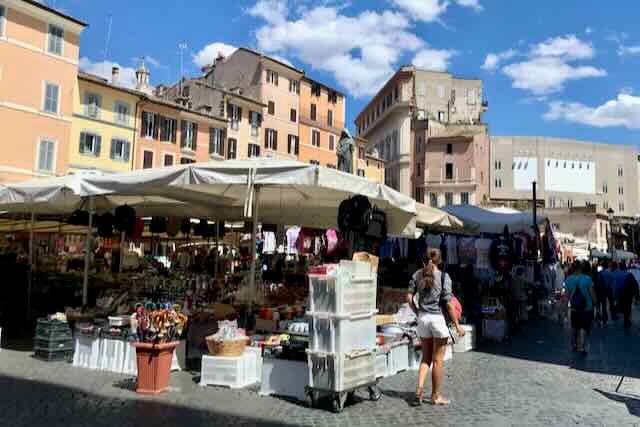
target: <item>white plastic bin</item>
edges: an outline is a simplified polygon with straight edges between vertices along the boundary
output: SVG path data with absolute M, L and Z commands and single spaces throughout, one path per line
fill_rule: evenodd
M 421 349 L 410 344 L 408 350 L 408 370 L 419 370 L 422 357 L 422 353 Z
M 326 313 L 317 313 L 309 312 L 307 313 L 309 324 L 309 349 L 314 352 L 342 353 L 346 353 L 359 350 L 368 350 L 375 349 L 376 345 L 376 328 L 375 311 L 358 315 L 343 316 Z
M 379 347 L 376 353 L 375 360 L 376 364 L 375 369 L 376 378 L 383 378 L 388 376 L 388 352 L 384 351 Z
M 203 356 L 202 361 L 200 385 L 204 386 L 209 385 L 224 386 L 232 388 L 243 388 L 258 382 L 256 375 L 255 358 L 254 354 L 245 352 L 242 356 L 236 357 Z
M 252 372 L 251 375 L 255 375 L 256 380 L 259 381 L 262 377 L 262 368 L 263 364 L 262 349 L 259 347 L 245 347 L 245 355 L 247 358 L 247 368 L 248 372 Z
M 409 367 L 409 345 L 407 341 L 402 341 L 389 345 L 388 370 L 389 375 L 395 375 L 400 372 L 407 370 Z
M 339 353 L 320 353 L 308 352 L 309 386 L 316 389 L 322 390 L 339 392 L 349 390 L 376 382 L 376 355 L 375 351 L 367 351 L 365 352 Z
M 328 274 L 320 275 L 309 274 L 309 311 L 316 312 L 324 312 L 343 315 L 352 314 L 368 313 L 376 310 L 377 274 L 372 272 L 370 264 L 365 262 L 341 261 L 337 268 L 330 270 Z
M 475 327 L 472 325 L 460 325 L 466 332 L 464 337 L 456 337 L 456 342 L 453 346 L 453 351 L 456 353 L 461 353 L 471 351 L 476 348 L 475 339 L 476 335 L 475 331 Z

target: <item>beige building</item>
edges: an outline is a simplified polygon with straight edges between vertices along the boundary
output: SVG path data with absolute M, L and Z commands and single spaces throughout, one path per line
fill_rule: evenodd
M 67 170 L 69 147 L 78 64 L 80 35 L 86 24 L 38 2 L 29 0 L 0 0 L 0 124 L 2 128 L 0 142 L 0 184 L 39 177 L 65 174 Z
M 238 89 L 233 92 L 210 84 L 205 78 L 186 79 L 169 88 L 161 88 L 155 92 L 161 97 L 177 103 L 197 112 L 219 117 L 227 120 L 227 126 L 224 132 L 213 131 L 210 135 L 208 147 L 211 159 L 247 159 L 250 153 L 249 145 L 259 146 L 263 140 L 262 124 L 266 105 L 256 100 L 240 94 Z
M 381 184 L 385 184 L 385 161 L 379 158 L 377 152 L 372 151 L 368 151 L 367 141 L 358 137 L 354 137 L 355 144 L 353 166 L 354 164 L 354 173 L 359 176 L 366 178 L 371 181 Z
M 491 136 L 490 176 L 490 197 L 493 202 L 508 202 L 532 199 L 532 181 L 537 181 L 537 198 L 548 208 L 568 208 L 594 205 L 605 211 L 612 209 L 617 216 L 633 216 L 639 213 L 638 175 L 638 150 L 636 146 L 593 143 L 558 138 Z
M 267 106 L 263 116 L 261 141 L 247 144 L 247 157 L 260 156 L 289 159 L 297 159 L 296 149 L 299 143 L 298 118 L 300 107 L 299 99 L 300 81 L 303 76 L 302 71 L 269 57 L 245 48 L 240 48 L 226 58 L 220 58 L 204 70 L 205 74 L 204 79 L 208 84 L 260 102 Z
M 562 208 L 546 209 L 540 210 L 540 214 L 545 215 L 554 226 L 556 230 L 561 233 L 573 235 L 576 238 L 585 240 L 602 250 L 607 250 L 610 237 L 609 221 L 607 213 L 604 209 L 594 206 L 586 207 Z
M 369 141 L 369 149 L 375 150 L 386 163 L 385 179 L 386 184 L 405 194 L 421 199 L 430 192 L 429 183 L 418 169 L 425 166 L 425 154 L 432 138 L 442 135 L 450 139 L 446 142 L 433 140 L 434 145 L 428 149 L 432 154 L 438 149 L 442 150 L 459 140 L 468 143 L 468 134 L 474 135 L 479 132 L 486 132 L 486 127 L 482 126 L 482 114 L 488 106 L 483 99 L 481 80 L 457 78 L 448 73 L 425 71 L 412 66 L 404 66 L 392 77 L 357 117 L 355 122 L 358 135 Z M 480 164 L 469 168 L 468 178 L 464 178 L 466 188 L 448 181 L 433 191 L 444 200 L 446 193 L 454 192 L 458 199 L 465 197 L 464 193 L 469 193 L 469 201 L 482 199 L 483 194 L 476 194 L 480 189 Z M 454 164 L 469 160 L 469 149 L 458 148 L 449 153 L 444 153 Z M 437 176 L 436 168 L 427 166 L 431 175 Z M 473 128 L 470 132 L 460 133 L 459 128 Z M 485 146 L 481 140 L 472 147 Z M 443 188 L 444 184 L 450 185 L 451 189 Z M 451 134 L 458 139 L 450 140 Z M 470 156 L 474 160 L 479 156 Z

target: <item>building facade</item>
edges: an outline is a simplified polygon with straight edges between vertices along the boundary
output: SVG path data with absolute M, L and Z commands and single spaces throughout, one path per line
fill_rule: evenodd
M 611 209 L 619 216 L 633 216 L 639 213 L 638 178 L 638 149 L 633 146 L 595 143 L 556 138 L 536 137 L 491 136 L 490 175 L 490 196 L 493 201 L 506 202 L 532 199 L 532 182 L 537 181 L 537 199 L 543 203 L 546 208 L 568 208 L 594 205 L 606 211 Z
M 297 159 L 299 152 L 299 136 L 300 84 L 304 73 L 300 70 L 257 52 L 244 48 L 240 48 L 226 58 L 219 57 L 210 67 L 206 67 L 204 78 L 211 86 L 218 87 L 257 101 L 267 106 L 261 123 L 262 134 L 260 143 L 249 143 L 247 149 L 247 157 L 259 156 L 286 159 Z
M 311 79 L 305 77 L 301 79 L 300 90 L 299 137 L 299 146 L 298 159 L 302 162 L 337 168 L 337 156 L 336 151 L 345 123 L 345 96 L 337 91 Z
M 212 159 L 246 159 L 251 152 L 249 145 L 259 146 L 263 140 L 262 124 L 266 105 L 256 100 L 240 94 L 238 90 L 233 92 L 212 85 L 203 78 L 184 80 L 165 90 L 161 89 L 156 93 L 160 97 L 180 104 L 192 110 L 226 119 L 227 125 L 224 133 L 215 132 L 209 139 L 209 152 Z
M 433 207 L 439 207 L 464 204 L 483 205 L 488 201 L 489 187 L 488 167 L 489 161 L 489 139 L 485 125 L 449 125 L 429 130 L 416 126 L 415 131 L 416 138 L 415 151 L 414 179 L 415 185 L 414 195 L 417 201 Z
M 133 154 L 133 145 L 135 138 L 136 122 L 135 117 L 137 104 L 145 94 L 118 86 L 119 69 L 114 67 L 111 81 L 82 72 L 78 74 L 77 85 L 74 94 L 74 107 L 71 137 L 68 156 L 68 172 L 75 172 L 89 169 L 108 173 L 132 170 Z
M 13 182 L 38 177 L 65 174 L 67 167 L 78 63 L 80 34 L 87 24 L 32 0 L 0 0 L 0 121 L 3 130 L 0 136 L 0 183 Z
M 367 141 L 358 137 L 354 138 L 355 143 L 354 158 L 353 162 L 354 168 L 354 173 L 358 176 L 363 177 L 371 181 L 381 184 L 385 184 L 385 161 L 379 158 L 377 152 L 372 151 L 368 152 L 368 146 Z
M 385 178 L 386 184 L 405 194 L 422 199 L 429 190 L 429 183 L 424 178 L 423 171 L 417 169 L 425 166 L 425 154 L 433 136 L 453 134 L 460 139 L 456 133 L 459 127 L 464 126 L 480 128 L 486 133 L 486 127 L 482 126 L 482 113 L 487 109 L 487 104 L 483 99 L 481 80 L 457 78 L 448 73 L 425 71 L 412 66 L 404 66 L 392 77 L 357 117 L 355 122 L 358 135 L 369 141 L 369 151 L 374 150 L 385 162 Z M 463 162 L 470 157 L 467 149 L 457 149 L 450 153 L 441 153 L 452 158 L 460 158 L 453 163 Z M 476 166 L 473 178 L 465 178 L 468 188 L 480 186 L 480 174 Z M 429 148 L 432 155 L 439 149 L 445 149 L 451 141 L 433 140 L 434 146 Z M 437 177 L 436 168 L 427 166 L 430 174 Z M 471 192 L 458 187 L 455 191 L 463 197 L 462 193 Z M 439 193 L 446 189 L 440 188 L 434 192 Z M 470 195 L 470 200 L 481 198 Z
M 553 225 L 556 231 L 572 235 L 577 238 L 585 240 L 591 243 L 600 250 L 607 251 L 610 240 L 610 226 L 607 212 L 601 208 L 593 205 L 588 207 L 558 208 L 544 209 L 540 210 L 541 214 L 546 216 Z

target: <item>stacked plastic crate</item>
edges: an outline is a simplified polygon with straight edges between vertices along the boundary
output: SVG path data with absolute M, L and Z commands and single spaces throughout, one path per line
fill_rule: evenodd
M 68 323 L 55 320 L 50 320 L 43 318 L 37 320 L 36 330 L 34 340 L 34 357 L 47 361 L 70 360 L 73 355 L 73 348 L 74 344 L 71 330 Z
M 375 349 L 376 345 L 376 294 L 377 278 L 369 263 L 361 262 L 342 261 L 339 265 L 324 266 L 309 273 L 309 305 L 307 315 L 309 323 L 309 348 L 308 353 L 309 385 L 311 390 L 342 394 L 362 386 L 373 384 L 376 379 L 375 369 L 376 365 Z

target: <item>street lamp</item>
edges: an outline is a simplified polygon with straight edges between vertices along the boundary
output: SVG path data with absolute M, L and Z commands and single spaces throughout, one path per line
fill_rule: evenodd
M 614 209 L 610 208 L 607 211 L 609 222 L 609 251 L 611 255 L 612 259 L 614 257 L 615 243 L 614 244 L 613 231 Z

